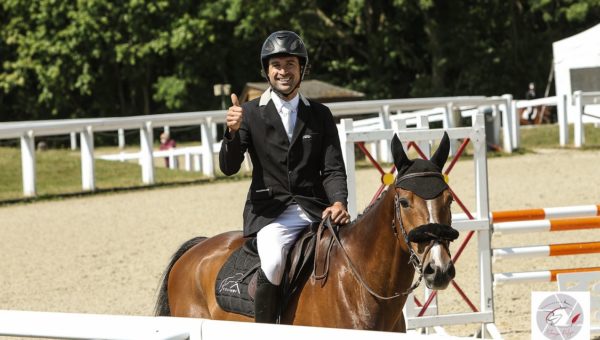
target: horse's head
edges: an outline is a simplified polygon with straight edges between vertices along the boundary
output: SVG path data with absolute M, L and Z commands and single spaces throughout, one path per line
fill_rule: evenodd
M 403 237 L 411 254 L 411 260 L 424 279 L 428 288 L 437 290 L 446 288 L 455 275 L 455 270 L 449 250 L 449 243 L 458 237 L 458 232 L 451 227 L 451 205 L 453 198 L 442 172 L 443 167 L 448 157 L 449 149 L 449 138 L 445 132 L 439 147 L 430 160 L 416 159 L 410 160 L 407 156 L 398 137 L 394 136 L 392 143 L 392 151 L 396 167 L 398 171 L 395 184 L 395 227 L 398 235 Z M 411 289 L 415 288 L 421 278 L 417 282 Z

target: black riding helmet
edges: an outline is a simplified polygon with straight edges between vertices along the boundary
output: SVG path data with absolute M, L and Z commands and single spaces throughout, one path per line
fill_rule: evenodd
M 299 58 L 301 70 L 300 69 L 301 77 L 298 87 L 303 79 L 307 69 L 308 63 L 308 54 L 305 46 L 301 38 L 295 33 L 291 31 L 278 31 L 271 34 L 264 42 L 261 49 L 261 63 L 263 72 L 268 82 L 268 62 L 271 57 L 278 55 L 291 55 Z

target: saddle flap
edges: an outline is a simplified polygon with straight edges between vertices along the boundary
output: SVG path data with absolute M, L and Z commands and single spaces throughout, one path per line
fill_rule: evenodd
M 334 244 L 334 238 L 332 233 L 337 233 L 337 231 L 326 227 L 324 220 L 317 228 L 315 240 L 314 260 L 312 280 L 321 280 L 321 286 L 325 285 L 328 275 L 331 252 Z
M 254 298 L 257 286 L 257 270 L 261 267 L 256 245 L 256 238 L 249 238 L 243 244 L 230 255 L 218 273 L 215 288 L 217 302 L 222 309 L 226 311 L 245 315 L 254 318 Z M 287 305 L 299 286 L 314 268 L 315 253 L 317 238 L 318 223 L 314 223 L 303 231 L 288 254 L 285 275 L 282 283 L 283 293 L 283 306 Z M 326 240 L 318 247 L 324 249 L 319 252 L 328 256 L 333 239 L 327 231 Z M 322 269 L 324 260 L 317 261 Z
M 303 271 L 307 268 L 307 264 L 311 264 L 311 260 L 313 259 L 316 240 L 316 232 L 318 224 L 312 223 L 300 236 L 296 241 L 294 246 L 288 255 L 287 264 L 287 282 L 291 288 L 297 283 Z
M 222 267 L 219 272 L 215 284 L 215 293 L 217 302 L 222 309 L 226 311 L 242 314 L 250 317 L 254 317 L 254 294 L 256 290 L 256 276 L 257 270 L 260 266 L 258 255 L 249 250 L 252 246 L 252 239 L 245 241 L 245 245 L 237 249 L 231 254 Z

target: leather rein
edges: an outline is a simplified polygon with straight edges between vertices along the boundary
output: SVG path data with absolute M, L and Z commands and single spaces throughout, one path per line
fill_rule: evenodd
M 409 262 L 419 274 L 419 277 L 408 290 L 401 294 L 395 293 L 390 296 L 383 296 L 375 292 L 366 282 L 360 274 L 342 244 L 337 233 L 334 229 L 329 214 L 320 224 L 317 233 L 317 246 L 320 242 L 321 236 L 326 226 L 332 236 L 332 238 L 341 250 L 357 281 L 373 296 L 381 300 L 389 300 L 408 295 L 418 287 L 423 277 L 423 265 L 420 259 L 410 245 L 407 233 L 402 222 L 402 218 L 399 195 L 395 192 L 394 199 L 394 215 L 391 226 L 397 240 L 400 240 L 398 230 L 399 228 L 410 255 Z M 326 260 L 326 264 L 322 274 L 316 275 L 316 262 L 318 257 L 315 253 L 315 263 L 312 274 L 314 278 L 318 280 L 326 278 L 329 271 L 330 253 L 333 243 L 330 243 L 327 250 Z M 435 172 L 422 172 L 405 175 L 396 180 L 396 184 L 408 178 L 431 176 L 440 177 L 443 179 L 443 174 Z M 449 249 L 445 242 L 441 242 L 441 238 L 431 234 L 432 238 L 425 250 L 423 256 L 425 258 L 437 241 L 449 252 Z M 318 245 L 315 251 L 318 252 Z

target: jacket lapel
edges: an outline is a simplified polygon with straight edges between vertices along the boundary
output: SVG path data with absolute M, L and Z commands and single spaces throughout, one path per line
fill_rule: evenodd
M 310 106 L 306 106 L 302 100 L 300 100 L 298 105 L 298 109 L 296 121 L 292 137 L 291 144 L 294 144 L 302 133 L 307 122 L 310 118 L 311 111 Z
M 277 111 L 275 106 L 272 100 L 268 101 L 267 105 L 261 107 L 262 114 L 262 118 L 266 125 L 272 126 L 275 131 L 276 131 L 278 136 L 284 140 L 289 143 L 287 135 L 285 131 L 281 117 Z
M 261 109 L 261 116 L 265 123 L 273 127 L 276 132 L 287 142 L 289 142 L 286 131 L 280 116 L 271 98 L 270 87 L 261 95 L 259 105 Z M 299 135 L 301 135 L 307 122 L 310 118 L 311 112 L 309 101 L 300 93 L 300 100 L 298 104 L 298 109 L 296 121 L 290 145 L 294 144 L 297 140 Z

